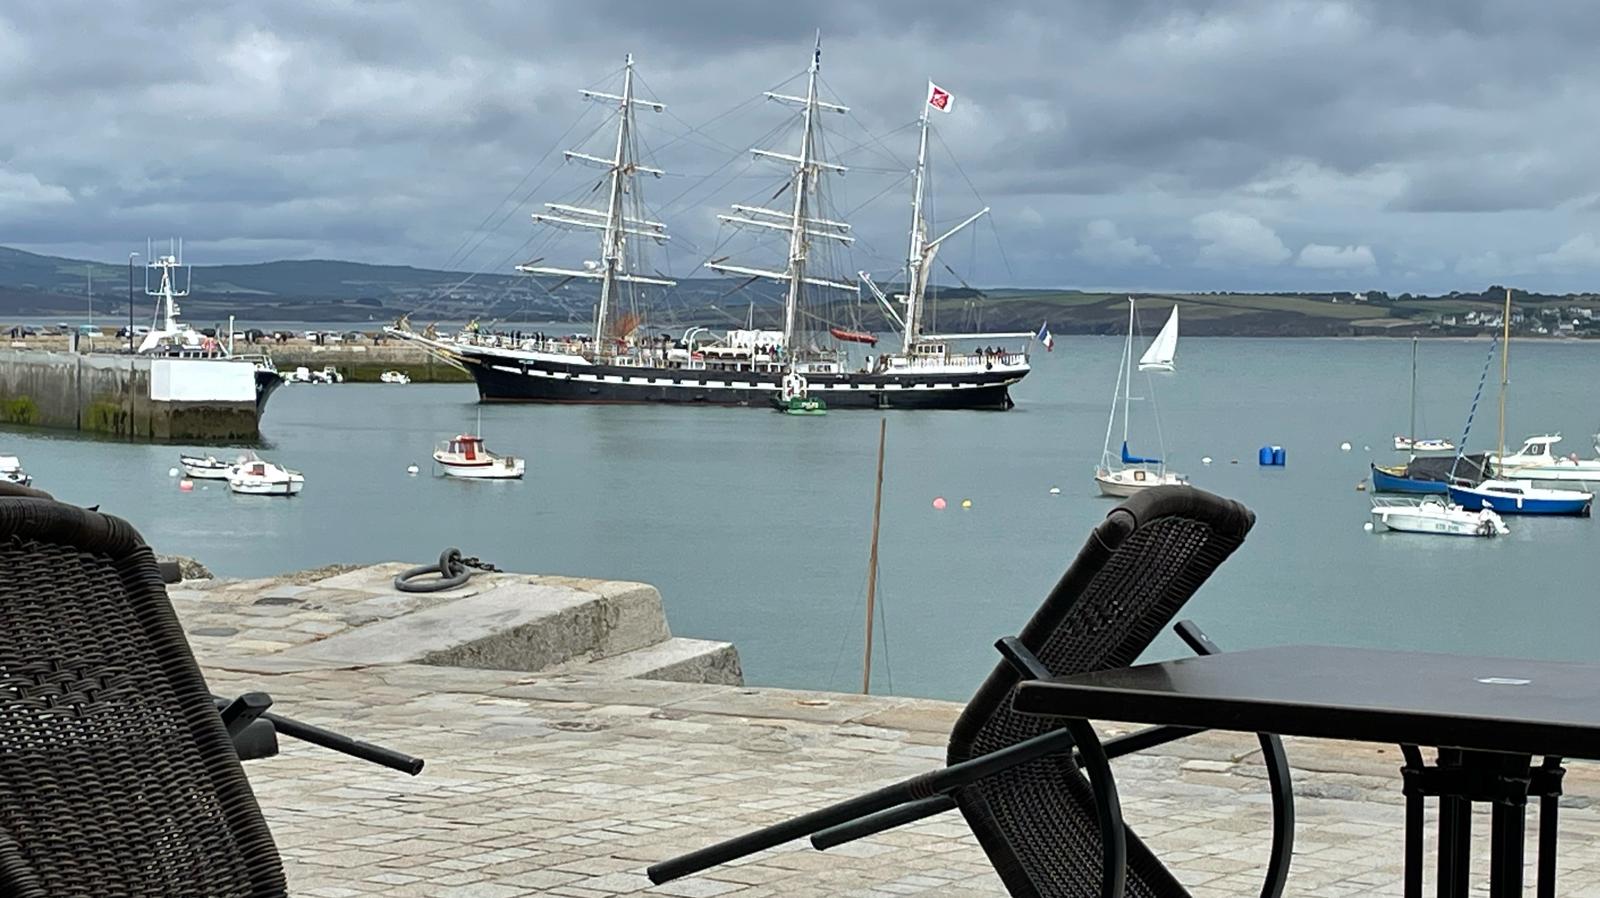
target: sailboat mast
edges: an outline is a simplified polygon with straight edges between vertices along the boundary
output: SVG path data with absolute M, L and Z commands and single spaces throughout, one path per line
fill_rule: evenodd
M 869 557 L 869 571 L 866 602 L 865 641 L 862 688 L 862 694 L 869 694 L 870 686 L 876 587 L 878 568 L 878 555 L 887 419 L 883 417 L 880 421 L 880 437 L 878 451 L 874 507 Z
M 788 272 L 788 290 L 785 307 L 785 345 L 792 359 L 794 350 L 794 334 L 798 308 L 804 287 L 804 272 L 807 249 L 806 233 L 807 197 L 813 186 L 813 119 L 817 104 L 816 82 L 820 64 L 820 36 L 809 68 L 806 100 L 802 117 L 802 136 L 799 157 L 793 184 L 794 196 L 791 220 L 791 236 Z
M 924 179 L 926 168 L 926 153 L 929 123 L 928 104 L 924 103 L 920 121 L 920 134 L 918 155 L 915 169 L 911 235 L 907 261 L 906 286 L 906 313 L 903 352 L 909 355 L 914 343 L 921 331 L 922 299 L 924 278 L 923 273 L 926 234 L 922 213 L 924 197 Z
M 1418 338 L 1414 337 L 1412 346 L 1410 400 L 1410 413 L 1408 437 L 1411 442 L 1413 452 L 1415 451 L 1416 433 L 1416 394 Z
M 604 344 L 609 316 L 609 309 L 617 280 L 617 268 L 621 260 L 623 247 L 622 197 L 627 170 L 625 157 L 633 114 L 633 58 L 630 52 L 626 56 L 615 152 L 611 167 L 606 225 L 602 238 L 602 272 L 600 296 L 595 327 L 595 352 L 599 352 Z
M 1506 288 L 1503 316 L 1503 326 L 1500 395 L 1499 396 L 1499 433 L 1498 438 L 1499 448 L 1496 465 L 1497 473 L 1505 455 L 1505 418 L 1506 396 L 1509 381 L 1508 372 L 1509 343 L 1511 310 L 1511 287 Z
M 1129 296 L 1129 317 L 1128 330 L 1124 355 L 1126 380 L 1124 386 L 1123 421 L 1123 440 L 1126 445 L 1129 432 L 1129 404 L 1131 400 L 1131 385 L 1133 361 L 1132 353 L 1134 320 L 1134 300 Z

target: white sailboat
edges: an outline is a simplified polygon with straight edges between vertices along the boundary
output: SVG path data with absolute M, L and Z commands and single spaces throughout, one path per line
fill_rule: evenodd
M 1121 498 L 1131 496 L 1146 488 L 1161 485 L 1187 485 L 1187 480 L 1179 474 L 1167 471 L 1162 459 L 1138 457 L 1130 454 L 1128 446 L 1133 356 L 1134 301 L 1129 297 L 1129 329 L 1119 366 L 1118 377 L 1108 422 L 1101 463 L 1095 474 L 1095 480 L 1102 495 Z M 1123 426 L 1120 456 L 1110 452 L 1110 443 L 1120 401 Z
M 1175 371 L 1175 357 L 1179 334 L 1179 310 L 1175 303 L 1168 319 L 1149 347 L 1140 359 L 1138 366 L 1140 371 Z
M 1413 456 L 1428 456 L 1455 455 L 1456 445 L 1449 440 L 1441 438 L 1416 438 L 1416 399 L 1418 338 L 1414 337 L 1412 343 L 1409 428 L 1406 435 L 1395 435 L 1394 440 L 1395 451 L 1408 452 Z

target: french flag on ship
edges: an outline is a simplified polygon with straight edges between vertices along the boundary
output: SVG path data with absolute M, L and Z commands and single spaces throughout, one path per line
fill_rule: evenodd
M 1035 338 L 1049 351 L 1053 351 L 1054 341 L 1053 337 L 1048 329 L 1048 325 L 1046 321 L 1041 327 Z

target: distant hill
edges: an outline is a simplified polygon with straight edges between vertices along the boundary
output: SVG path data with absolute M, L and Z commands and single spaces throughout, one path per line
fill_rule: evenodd
M 421 308 L 412 321 L 566 321 L 584 328 L 591 322 L 598 289 L 593 282 L 534 278 L 513 274 L 484 274 L 329 260 L 287 260 L 239 265 L 194 266 L 192 294 L 182 305 L 193 321 L 218 321 L 231 314 L 248 321 L 380 322 Z M 1481 293 L 1392 297 L 1380 291 L 1261 294 L 1138 294 L 1141 331 L 1153 334 L 1175 304 L 1179 306 L 1184 334 L 1237 336 L 1462 335 L 1482 332 L 1499 312 L 1504 287 L 1490 286 Z M 1045 321 L 1054 333 L 1121 333 L 1126 325 L 1127 295 L 1069 290 L 951 288 L 936 291 L 929 324 L 934 331 L 1035 331 Z M 93 272 L 95 314 L 126 314 L 127 266 L 48 256 L 0 246 L 0 323 L 84 313 L 87 273 Z M 715 327 L 743 324 L 752 313 L 758 326 L 775 326 L 781 314 L 782 285 L 720 278 L 684 278 L 676 289 L 642 312 L 653 326 L 673 328 L 698 324 Z M 1584 310 L 1600 312 L 1600 295 L 1549 296 L 1515 291 L 1519 332 L 1586 335 L 1600 327 Z M 846 297 L 825 310 L 829 323 L 889 330 L 889 324 L 869 295 L 853 300 Z M 147 315 L 142 270 L 135 272 L 138 308 Z

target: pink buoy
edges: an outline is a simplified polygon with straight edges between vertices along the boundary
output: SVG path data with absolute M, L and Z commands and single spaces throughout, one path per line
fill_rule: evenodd
M 942 497 L 937 497 L 933 500 L 932 505 L 935 510 L 944 510 L 947 504 L 945 499 Z
M 179 487 L 180 491 L 192 491 L 194 485 L 192 481 L 187 479 L 179 481 Z

